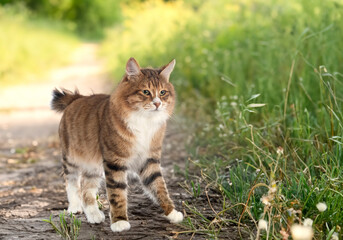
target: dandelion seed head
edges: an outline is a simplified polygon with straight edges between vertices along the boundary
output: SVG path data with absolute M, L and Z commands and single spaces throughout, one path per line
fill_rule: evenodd
M 312 227 L 313 223 L 313 220 L 309 218 L 306 218 L 303 223 L 303 225 L 308 227 Z
M 339 240 L 338 233 L 334 232 L 331 237 L 330 240 Z
M 266 220 L 262 219 L 260 219 L 258 223 L 258 228 L 262 230 L 267 230 L 268 224 Z
M 320 212 L 324 212 L 327 208 L 327 207 L 326 203 L 322 202 L 320 204 L 319 202 L 316 206 L 317 208 Z
M 332 235 L 330 240 L 339 240 L 339 237 L 337 232 L 334 232 L 333 235 Z
M 291 226 L 291 234 L 293 239 L 296 240 L 311 240 L 313 237 L 313 231 L 312 227 L 299 225 L 300 224 L 295 224 Z

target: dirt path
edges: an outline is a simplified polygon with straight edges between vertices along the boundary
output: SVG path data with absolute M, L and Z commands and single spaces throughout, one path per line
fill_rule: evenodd
M 74 89 L 76 85 L 83 94 L 103 92 L 107 94 L 112 87 L 104 74 L 102 63 L 94 57 L 98 46 L 90 44 L 84 44 L 74 53 L 71 65 L 52 72 L 49 81 L 44 84 L 17 86 L 0 91 L 0 239 L 60 239 L 48 224 L 42 221 L 52 214 L 54 222 L 58 222 L 58 214 L 67 208 L 67 200 L 63 180 L 60 176 L 61 170 L 57 133 L 58 124 L 61 115 L 51 111 L 49 106 L 52 88 L 60 86 L 69 89 Z M 114 234 L 109 228 L 108 207 L 103 188 L 99 199 L 104 203 L 104 210 L 106 217 L 105 223 L 94 225 L 87 224 L 84 215 L 77 215 L 82 221 L 79 239 L 91 239 L 94 235 L 96 239 L 169 239 L 175 236 L 175 232 L 182 230 L 182 226 L 170 224 L 162 217 L 160 209 L 141 193 L 138 183 L 131 183 L 129 194 L 129 216 L 132 228 L 127 232 Z M 184 136 L 178 127 L 178 121 L 174 119 L 171 123 L 165 141 L 162 165 L 170 193 L 178 209 L 183 209 L 181 202 L 191 198 L 178 184 L 180 180 L 174 173 L 174 165 L 184 166 L 186 155 L 182 144 Z M 188 235 L 180 235 L 177 239 L 190 239 Z

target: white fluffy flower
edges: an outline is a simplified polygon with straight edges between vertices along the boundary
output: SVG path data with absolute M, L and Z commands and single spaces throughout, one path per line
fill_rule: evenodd
M 277 149 L 277 155 L 279 156 L 283 155 L 283 151 L 284 152 L 282 147 L 280 145 Z
M 334 232 L 333 235 L 332 235 L 330 240 L 339 240 L 339 237 L 337 232 Z
M 308 227 L 312 227 L 313 223 L 313 220 L 309 218 L 306 218 L 303 223 L 303 225 Z
M 299 225 L 300 224 L 295 224 L 291 226 L 291 232 L 293 240 L 311 240 L 313 237 L 313 231 L 312 227 Z
M 268 225 L 267 221 L 266 221 L 262 219 L 260 219 L 258 223 L 258 228 L 262 230 L 267 230 Z
M 268 196 L 263 196 L 261 199 L 261 201 L 264 205 L 269 206 L 271 205 L 269 201 L 269 200 Z
M 327 205 L 324 203 L 318 203 L 316 206 L 319 211 L 322 212 L 323 212 L 327 209 Z

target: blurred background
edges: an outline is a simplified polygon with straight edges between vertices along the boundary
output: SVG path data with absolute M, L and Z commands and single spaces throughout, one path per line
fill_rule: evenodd
M 343 208 L 343 148 L 343 117 L 342 113 L 343 89 L 343 2 L 339 0 L 191 0 L 187 1 L 101 0 L 0 0 L 0 111 L 10 111 L 31 100 L 15 102 L 30 89 L 42 89 L 36 92 L 48 91 L 49 96 L 37 97 L 36 106 L 49 103 L 51 85 L 71 82 L 74 77 L 83 79 L 93 74 L 110 89 L 121 79 L 127 59 L 134 56 L 141 66 L 162 66 L 175 57 L 177 64 L 172 76 L 172 81 L 176 88 L 178 99 L 176 117 L 182 118 L 187 129 L 187 149 L 189 156 L 185 169 L 178 170 L 185 180 L 185 185 L 196 199 L 209 188 L 219 194 L 221 210 L 208 217 L 202 215 L 199 208 L 185 225 L 192 231 L 206 231 L 211 236 L 216 236 L 223 226 L 242 221 L 254 236 L 260 218 L 271 224 L 267 231 L 261 230 L 262 238 L 268 236 L 278 239 L 285 239 L 294 223 L 302 224 L 306 218 L 312 219 L 315 239 L 331 239 L 335 236 L 342 236 Z M 91 86 L 95 83 L 94 78 L 81 82 L 72 82 L 70 87 L 86 85 L 86 89 L 105 89 Z M 63 80 L 50 72 L 64 67 Z M 327 210 L 321 213 L 315 206 L 320 202 L 327 204 Z M 69 65 L 82 67 L 71 73 L 66 70 Z M 18 94 L 18 86 L 24 86 L 23 93 Z M 195 201 L 187 207 L 197 209 Z M 268 203 L 259 201 L 264 196 Z

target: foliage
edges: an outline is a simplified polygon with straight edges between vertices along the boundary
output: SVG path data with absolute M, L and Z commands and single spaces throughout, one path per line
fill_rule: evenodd
M 163 65 L 171 61 L 172 56 L 166 53 L 168 51 L 168 47 L 165 43 L 176 34 L 180 28 L 186 23 L 185 19 L 191 14 L 190 10 L 186 9 L 182 2 L 165 3 L 158 1 L 148 2 L 141 4 L 132 4 L 122 9 L 124 18 L 123 25 L 115 28 L 107 33 L 107 37 L 102 46 L 102 56 L 106 59 L 110 70 L 114 76 L 118 79 L 122 76 L 126 61 L 133 55 L 138 60 L 141 66 L 156 64 L 155 66 Z M 157 63 L 156 58 L 166 56 Z M 182 14 L 182 18 L 178 17 Z M 152 46 L 158 46 L 156 48 Z
M 20 14 L 14 13 L 13 9 L 8 7 L 0 7 L 0 26 L 1 30 L 0 39 L 0 86 L 11 85 L 19 82 L 23 83 L 36 82 L 51 68 L 69 62 L 66 56 L 74 49 L 78 42 L 75 37 L 68 33 L 57 30 L 50 26 L 43 26 L 30 20 L 29 16 L 23 8 Z
M 81 226 L 81 220 L 77 219 L 71 212 L 68 219 L 67 217 L 66 219 L 66 215 L 65 211 L 59 214 L 60 225 L 59 227 L 55 225 L 55 224 L 52 220 L 52 216 L 48 219 L 49 220 L 45 219 L 42 221 L 49 223 L 56 233 L 66 240 L 77 240 Z
M 343 78 L 341 64 L 342 60 L 343 38 L 342 4 L 338 1 L 302 0 L 237 1 L 216 0 L 212 1 L 169 2 L 151 1 L 131 6 L 123 11 L 124 25 L 109 32 L 102 49 L 113 76 L 118 79 L 123 75 L 125 63 L 129 57 L 135 57 L 142 66 L 161 66 L 176 57 L 177 63 L 172 78 L 178 93 L 180 111 L 197 123 L 199 129 L 194 135 L 192 146 L 192 166 L 197 165 L 201 171 L 203 181 L 221 194 L 223 210 L 205 220 L 199 209 L 189 225 L 194 229 L 208 229 L 214 235 L 232 221 L 230 215 L 235 214 L 241 226 L 254 226 L 263 215 L 270 227 L 266 233 L 261 230 L 262 238 L 282 238 L 284 234 L 290 234 L 290 225 L 303 222 L 305 218 L 312 218 L 316 238 L 329 237 L 332 231 L 339 232 L 342 227 L 341 203 L 343 199 L 342 162 L 342 120 Z M 199 196 L 198 183 L 190 179 L 189 187 L 194 197 Z M 325 202 L 329 208 L 320 214 L 316 207 L 317 202 Z M 269 196 L 269 201 L 264 204 L 259 199 Z M 256 231 L 250 231 L 250 235 L 256 235 Z
M 76 30 L 76 32 L 88 37 L 101 37 L 104 29 L 120 21 L 120 1 L 116 0 L 108 0 L 104 1 L 100 0 L 61 0 L 57 1 L 45 0 L 22 0 L 16 1 L 0 0 L 0 5 L 23 5 L 31 11 L 31 16 L 63 22 L 67 23 L 70 29 Z

